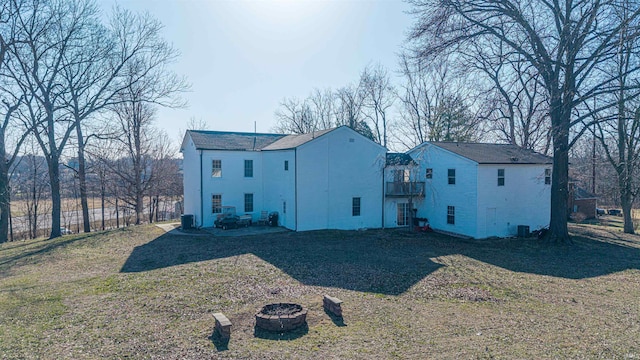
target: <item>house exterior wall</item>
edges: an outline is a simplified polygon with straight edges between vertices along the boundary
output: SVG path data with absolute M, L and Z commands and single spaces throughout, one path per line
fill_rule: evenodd
M 477 237 L 477 222 L 478 214 L 477 210 L 478 192 L 478 164 L 470 160 L 435 146 L 426 143 L 408 152 L 419 165 L 417 181 L 425 181 L 425 197 L 418 207 L 418 216 L 428 218 L 431 227 L 437 230 L 473 237 Z M 453 206 L 455 211 L 454 225 L 447 223 L 448 206 Z M 455 184 L 451 186 L 448 182 L 448 169 L 455 169 Z M 433 169 L 431 180 L 426 178 L 426 168 Z
M 204 221 L 201 225 L 207 227 L 213 226 L 217 214 L 212 213 L 212 194 L 218 194 L 222 195 L 222 206 L 236 206 L 237 215 L 250 214 L 255 222 L 260 216 L 260 212 L 263 207 L 262 157 L 260 152 L 254 151 L 230 151 L 204 150 L 202 159 L 203 163 L 203 199 Z M 253 193 L 253 212 L 244 212 L 244 193 Z M 221 160 L 222 167 L 221 177 L 212 177 L 212 160 Z M 244 177 L 244 160 L 253 160 L 253 177 Z
M 198 226 L 201 222 L 202 216 L 200 208 L 201 199 L 200 184 L 200 151 L 196 149 L 193 142 L 187 134 L 186 145 L 182 150 L 183 156 L 183 171 L 184 177 L 183 181 L 184 195 L 184 214 L 189 214 L 194 215 L 194 226 Z
M 296 156 L 297 194 L 297 230 L 378 228 L 382 227 L 383 185 L 382 175 L 385 159 L 386 149 L 363 137 L 347 127 L 342 127 L 298 147 Z M 361 199 L 360 216 L 352 216 L 352 200 L 355 196 Z
M 295 218 L 296 211 L 295 206 L 295 170 L 296 172 L 295 160 L 296 150 L 281 150 L 279 151 L 262 151 L 263 163 L 263 173 L 262 177 L 264 182 L 263 199 L 263 208 L 257 209 L 259 215 L 262 210 L 270 212 L 277 211 L 279 215 L 279 225 L 289 229 L 295 230 L 296 223 Z M 288 170 L 285 170 L 285 161 L 288 162 Z
M 500 165 L 489 165 L 481 164 L 478 168 L 478 205 L 477 233 L 476 238 L 485 238 L 494 236 L 505 237 L 517 235 L 517 225 L 528 225 L 531 231 L 547 226 L 550 218 L 550 196 L 551 184 L 545 184 L 545 169 L 551 165 L 506 164 Z M 498 169 L 504 169 L 504 186 L 498 186 Z

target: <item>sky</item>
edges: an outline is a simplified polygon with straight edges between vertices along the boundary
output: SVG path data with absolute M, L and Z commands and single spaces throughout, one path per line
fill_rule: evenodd
M 190 117 L 206 122 L 210 130 L 254 132 L 254 125 L 258 132 L 270 132 L 275 124 L 274 113 L 283 99 L 289 97 L 305 98 L 314 88 L 338 88 L 357 81 L 360 73 L 367 65 L 380 63 L 393 72 L 397 68 L 398 55 L 405 43 L 406 34 L 412 24 L 409 5 L 400 0 L 339 1 L 335 0 L 255 0 L 251 1 L 189 0 L 106 0 L 100 2 L 107 12 L 115 3 L 130 10 L 149 13 L 164 24 L 164 38 L 182 54 L 172 67 L 177 74 L 186 76 L 192 89 L 184 95 L 189 107 L 182 109 L 158 109 L 156 125 L 167 132 L 172 139 L 180 139 Z

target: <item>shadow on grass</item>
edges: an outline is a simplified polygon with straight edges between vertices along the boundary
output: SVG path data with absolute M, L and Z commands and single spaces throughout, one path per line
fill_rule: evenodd
M 324 311 L 326 315 L 330 318 L 335 325 L 339 327 L 345 327 L 348 325 L 344 323 L 344 318 L 341 316 L 337 316 L 331 312 L 325 309 Z
M 615 233 L 608 237 L 596 236 L 588 232 L 574 234 L 574 244 L 567 246 L 552 245 L 536 239 L 508 239 L 464 240 L 433 233 L 423 234 L 413 234 L 398 230 L 370 230 L 365 232 L 349 231 L 325 231 L 272 234 L 258 236 L 197 238 L 179 237 L 166 234 L 134 249 L 121 269 L 125 273 L 148 271 L 183 264 L 217 259 L 246 254 L 253 254 L 270 263 L 305 285 L 341 288 L 349 290 L 395 295 L 401 294 L 428 275 L 443 266 L 431 260 L 440 256 L 459 254 L 512 271 L 575 279 L 595 277 L 629 269 L 640 269 L 640 241 L 630 240 L 630 245 L 616 240 Z
M 254 336 L 258 338 L 269 340 L 276 340 L 281 341 L 294 340 L 299 338 L 307 334 L 309 330 L 308 324 L 305 322 L 303 325 L 296 329 L 290 331 L 284 332 L 273 332 L 262 329 L 254 325 Z
M 209 336 L 209 340 L 211 340 L 214 345 L 215 346 L 217 351 L 220 352 L 228 350 L 229 338 L 226 338 L 222 337 L 214 328 L 214 330 L 211 336 Z
M 38 258 L 47 254 L 59 248 L 63 248 L 76 242 L 85 241 L 102 234 L 100 233 L 87 233 L 85 234 L 68 236 L 64 236 L 54 239 L 45 239 L 36 241 L 32 241 L 15 247 L 8 247 L 0 250 L 0 275 L 8 269 L 22 261 L 37 261 Z M 9 252 L 18 247 L 24 247 L 29 245 L 33 248 L 26 251 L 18 251 L 16 255 L 5 256 L 5 252 Z

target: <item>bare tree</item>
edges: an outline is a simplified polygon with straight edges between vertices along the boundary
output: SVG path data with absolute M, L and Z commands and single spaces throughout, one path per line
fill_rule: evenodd
M 404 78 L 404 82 L 400 87 L 397 94 L 400 104 L 401 126 L 398 130 L 399 140 L 405 147 L 411 148 L 425 141 L 472 141 L 477 140 L 482 137 L 481 118 L 471 111 L 471 107 L 468 102 L 469 94 L 462 89 L 462 83 L 467 83 L 464 79 L 454 75 L 446 58 L 441 58 L 429 63 L 421 61 L 413 61 L 404 54 L 401 58 L 401 72 Z
M 366 67 L 361 74 L 360 79 L 360 85 L 364 94 L 364 115 L 371 121 L 377 142 L 386 147 L 388 142 L 389 120 L 389 112 L 395 100 L 394 89 L 391 84 L 388 72 L 383 66 L 378 64 L 372 67 Z
M 572 118 L 577 107 L 587 101 L 614 88 L 619 75 L 607 73 L 598 65 L 617 53 L 617 45 L 623 28 L 635 29 L 640 11 L 636 4 L 630 4 L 629 15 L 622 23 L 612 15 L 625 5 L 617 1 L 593 1 L 551 2 L 543 0 L 534 0 L 526 3 L 510 0 L 475 0 L 471 1 L 453 0 L 434 1 L 430 0 L 412 0 L 413 8 L 418 20 L 410 36 L 418 57 L 426 58 L 445 52 L 455 52 L 472 42 L 499 40 L 524 59 L 539 73 L 549 100 L 554 163 L 552 172 L 551 211 L 549 239 L 561 242 L 570 242 L 567 225 L 568 177 L 568 158 L 570 146 L 570 130 L 573 125 L 582 123 L 583 117 Z M 608 103 L 605 107 L 616 106 Z
M 285 134 L 301 134 L 310 133 L 316 130 L 318 130 L 315 118 L 307 101 L 292 97 L 294 98 L 286 98 L 280 103 L 280 107 L 276 110 L 275 115 L 277 123 L 274 129 L 277 132 Z

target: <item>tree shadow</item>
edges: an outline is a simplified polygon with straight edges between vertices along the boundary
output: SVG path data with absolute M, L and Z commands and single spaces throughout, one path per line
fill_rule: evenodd
M 253 254 L 268 262 L 305 285 L 340 288 L 348 290 L 395 295 L 401 294 L 433 272 L 444 266 L 429 260 L 442 256 L 459 254 L 512 271 L 573 279 L 591 278 L 629 269 L 640 269 L 640 242 L 633 239 L 616 240 L 616 235 L 602 236 L 584 232 L 574 234 L 574 244 L 569 246 L 552 245 L 536 239 L 501 239 L 467 240 L 434 233 L 414 234 L 399 230 L 371 230 L 367 231 L 334 231 L 296 232 L 237 237 L 212 237 L 206 238 L 182 237 L 166 234 L 134 249 L 120 271 L 126 273 L 147 271 L 188 263 L 218 259 L 247 254 Z

